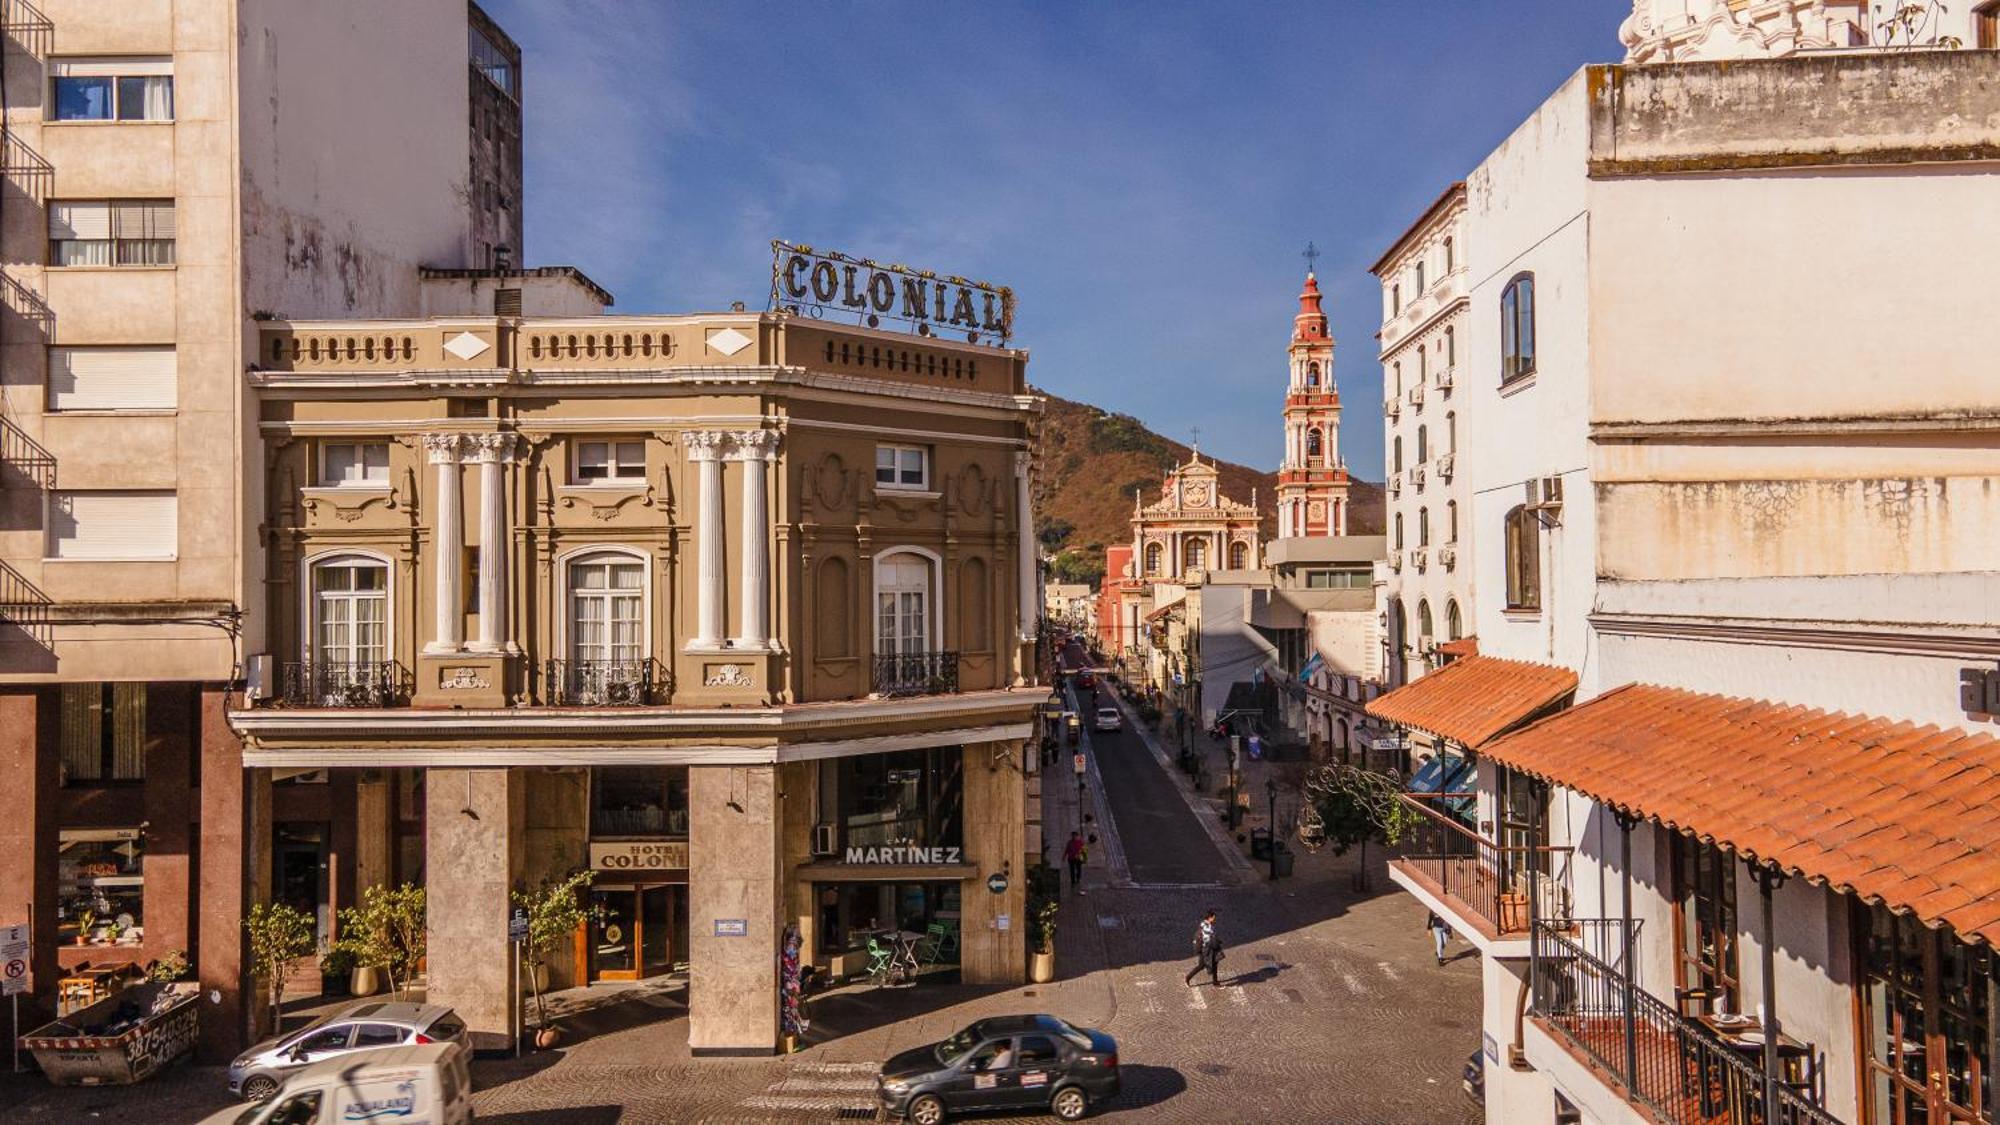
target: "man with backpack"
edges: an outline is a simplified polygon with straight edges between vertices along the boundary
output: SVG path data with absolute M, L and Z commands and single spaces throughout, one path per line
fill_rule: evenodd
M 1197 958 L 1196 965 L 1186 974 L 1185 983 L 1190 987 L 1194 986 L 1196 977 L 1206 968 L 1213 986 L 1220 988 L 1219 965 L 1223 955 L 1223 948 L 1216 931 L 1216 909 L 1210 908 L 1205 912 L 1194 939 L 1194 946 Z

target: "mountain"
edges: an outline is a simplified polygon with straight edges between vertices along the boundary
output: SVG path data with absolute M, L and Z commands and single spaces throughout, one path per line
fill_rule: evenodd
M 1096 581 L 1103 573 L 1104 547 L 1130 541 L 1135 488 L 1144 488 L 1146 503 L 1157 502 L 1167 470 L 1188 460 L 1190 447 L 1158 435 L 1136 419 L 1037 390 L 1046 400 L 1041 433 L 1041 466 L 1034 499 L 1044 548 L 1057 555 L 1056 572 L 1061 581 Z M 1275 534 L 1276 474 L 1205 456 L 1218 470 L 1224 496 L 1244 503 L 1255 501 L 1262 511 L 1262 532 L 1267 540 Z M 1354 534 L 1380 534 L 1384 523 L 1384 500 L 1381 485 L 1356 479 L 1350 491 L 1349 531 Z

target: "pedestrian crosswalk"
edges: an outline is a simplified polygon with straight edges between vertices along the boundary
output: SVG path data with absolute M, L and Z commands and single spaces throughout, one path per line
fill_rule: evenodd
M 1275 1005 L 1301 1005 L 1375 998 L 1393 994 L 1404 980 L 1403 971 L 1391 962 L 1324 964 L 1312 967 L 1279 963 L 1273 958 L 1258 958 L 1271 964 L 1234 979 L 1225 970 L 1221 987 L 1210 985 L 1204 976 L 1191 988 L 1176 965 L 1168 975 L 1134 976 L 1126 981 L 1138 1012 L 1147 1015 L 1164 1015 L 1171 1010 L 1195 1013 L 1243 1012 Z
M 742 1108 L 769 1113 L 806 1113 L 829 1114 L 844 1118 L 872 1114 L 875 1107 L 874 1089 L 881 1064 L 872 1062 L 818 1062 L 796 1064 L 762 1093 L 744 1100 Z

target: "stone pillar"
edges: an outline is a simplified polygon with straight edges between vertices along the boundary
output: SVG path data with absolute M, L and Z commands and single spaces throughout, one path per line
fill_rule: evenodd
M 1038 563 L 1031 494 L 1032 454 L 1022 451 L 1015 454 L 1018 542 L 1019 636 L 1022 641 L 1032 641 L 1036 634 L 1038 582 Z
M 193 949 L 191 904 L 193 795 L 191 766 L 196 749 L 191 740 L 200 707 L 197 685 L 182 683 L 152 683 L 147 685 L 144 800 L 146 822 L 143 865 L 144 889 L 145 955 L 150 959 L 172 949 Z
M 514 956 L 505 925 L 511 909 L 509 894 L 522 859 L 525 791 L 517 772 L 504 768 L 428 769 L 425 780 L 428 1002 L 451 1007 L 467 1022 L 470 1045 L 476 1050 L 513 1049 L 521 1027 Z
M 203 1062 L 224 1063 L 269 1028 L 268 1007 L 251 972 L 243 926 L 250 904 L 269 901 L 271 816 L 269 771 L 243 767 L 241 743 L 225 722 L 226 693 L 218 688 L 202 691 L 200 714 L 200 822 L 199 919 L 196 931 L 196 966 L 204 997 L 198 1055 Z
M 961 980 L 967 984 L 1020 984 L 1026 979 L 1026 828 L 1025 777 L 1020 768 L 1026 754 L 1036 753 L 1036 748 L 1019 740 L 968 744 L 963 749 L 965 856 L 978 869 L 961 884 Z M 994 873 L 1008 876 L 1007 890 L 995 896 L 985 883 Z
M 696 530 L 698 603 L 695 636 L 688 644 L 689 649 L 716 649 L 722 646 L 725 628 L 724 621 L 726 589 L 722 572 L 722 550 L 725 531 L 721 461 L 727 436 L 719 431 L 691 431 L 683 434 L 682 439 L 689 458 L 699 466 L 699 493 Z
M 358 902 L 364 890 L 372 886 L 388 886 L 394 883 L 395 822 L 393 814 L 393 784 L 386 774 L 369 771 L 356 781 L 354 786 L 355 830 L 353 898 Z
M 757 430 L 735 433 L 729 458 L 743 463 L 740 579 L 741 625 L 736 645 L 755 650 L 769 647 L 769 622 L 770 578 L 769 551 L 770 531 L 766 490 L 767 464 L 775 459 L 780 435 L 775 430 Z
M 695 1055 L 763 1055 L 773 1053 L 778 1041 L 778 957 L 786 895 L 782 895 L 781 814 L 774 765 L 742 767 L 698 766 L 689 769 L 690 910 L 689 1046 Z
M 481 466 L 480 542 L 479 547 L 479 635 L 475 650 L 493 652 L 513 647 L 508 632 L 508 592 L 507 466 L 512 462 L 517 438 L 511 433 L 478 434 L 471 438 L 471 459 Z
M 437 509 L 434 522 L 435 614 L 434 638 L 424 647 L 426 652 L 454 652 L 463 648 L 463 535 L 461 462 L 463 439 L 459 434 L 426 434 L 422 440 L 430 462 L 437 467 Z
M 52 1016 L 59 972 L 57 965 L 58 729 L 59 711 L 54 688 L 39 690 L 29 685 L 0 693 L 0 771 L 8 780 L 0 789 L 0 854 L 9 858 L 0 865 L 0 925 L 27 924 L 33 914 L 30 955 L 33 995 L 23 999 L 23 1032 L 33 1028 L 29 1020 Z

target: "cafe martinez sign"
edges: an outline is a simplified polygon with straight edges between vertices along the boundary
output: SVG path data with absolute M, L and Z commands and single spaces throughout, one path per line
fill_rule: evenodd
M 770 308 L 821 318 L 833 314 L 873 328 L 890 321 L 920 336 L 937 337 L 962 333 L 968 342 L 1004 346 L 1011 337 L 1016 300 L 1011 288 L 897 264 L 884 265 L 865 258 L 853 258 L 841 252 L 774 240 Z
M 961 863 L 961 849 L 956 847 L 890 846 L 850 847 L 845 850 L 845 862 L 849 864 L 953 865 Z

